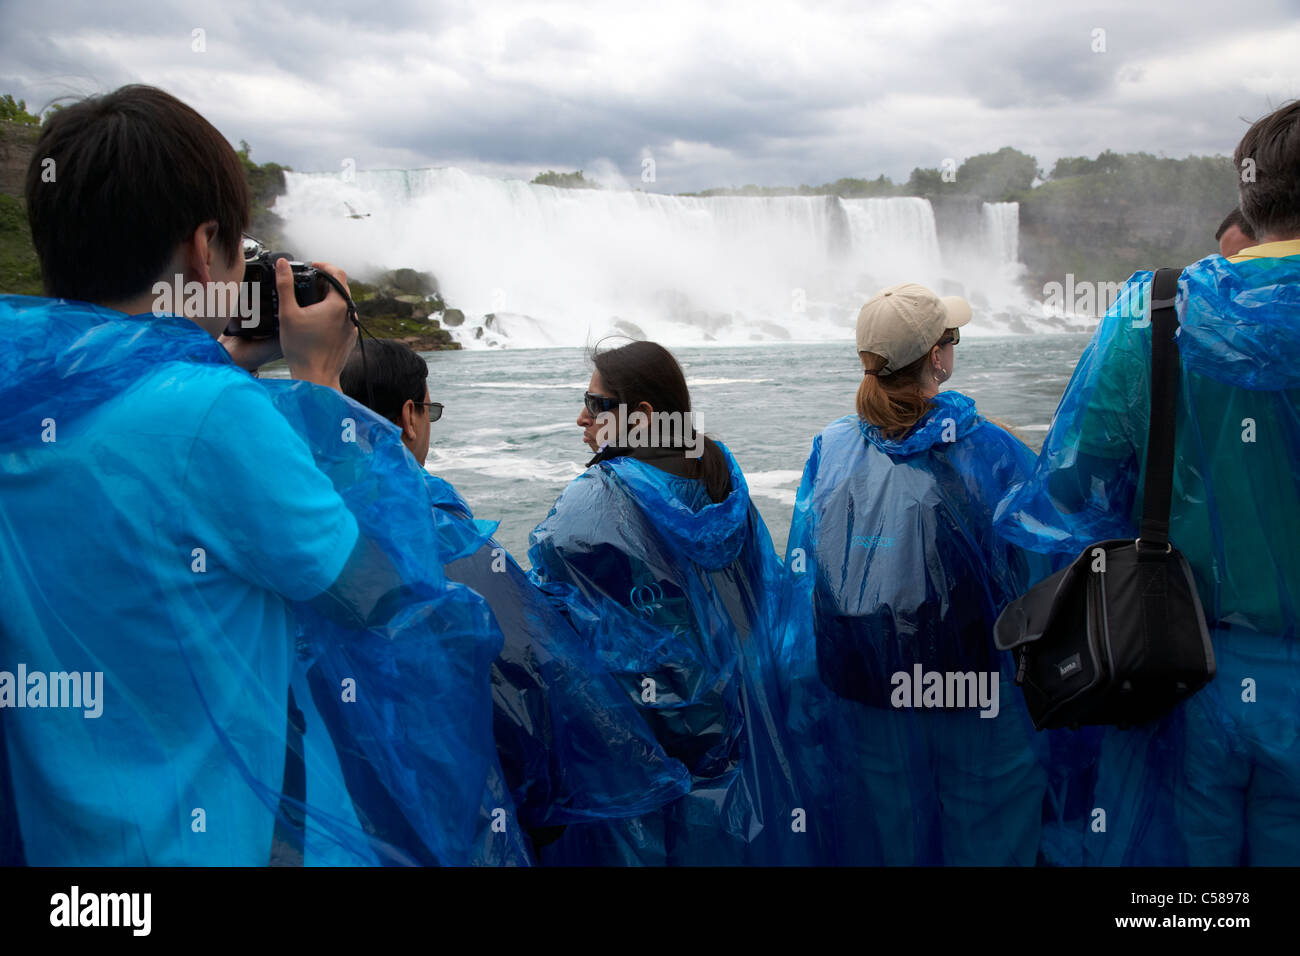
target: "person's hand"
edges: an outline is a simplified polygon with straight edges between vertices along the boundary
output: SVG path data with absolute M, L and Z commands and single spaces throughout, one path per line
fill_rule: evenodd
M 217 340 L 227 350 L 235 364 L 253 373 L 262 366 L 278 359 L 283 355 L 279 339 L 275 337 L 260 339 L 251 339 L 221 334 Z
M 319 303 L 304 308 L 298 305 L 294 296 L 292 271 L 286 259 L 276 261 L 276 278 L 279 306 L 279 343 L 292 377 L 340 390 L 339 376 L 356 343 L 357 329 L 348 319 L 346 302 L 334 289 Z M 329 263 L 313 262 L 312 266 L 333 276 L 347 289 L 347 275 Z

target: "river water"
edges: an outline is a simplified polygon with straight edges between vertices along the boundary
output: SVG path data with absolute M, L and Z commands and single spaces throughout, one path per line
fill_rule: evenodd
M 453 483 L 480 518 L 501 521 L 497 537 L 526 567 L 527 535 L 546 515 L 554 500 L 590 457 L 576 422 L 591 369 L 581 348 L 493 349 L 427 353 L 430 397 L 445 404 L 443 419 L 433 425 L 427 469 Z M 674 348 L 685 371 L 699 425 L 708 434 L 724 442 L 736 456 L 779 553 L 783 554 L 795 495 L 812 439 L 827 423 L 852 412 L 861 370 L 851 341 L 839 343 Z M 1088 334 L 1066 333 L 964 338 L 956 348 L 956 372 L 944 386 L 971 395 L 984 415 L 1009 426 L 1034 450 L 1041 445 L 1074 366 L 1090 338 Z

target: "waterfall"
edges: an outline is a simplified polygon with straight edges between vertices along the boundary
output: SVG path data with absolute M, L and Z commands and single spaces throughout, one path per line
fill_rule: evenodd
M 990 250 L 1000 264 L 1015 264 L 1019 259 L 1019 202 L 1001 202 L 999 203 L 984 203 L 982 209 L 985 247 Z
M 454 332 L 467 345 L 584 345 L 613 330 L 677 344 L 848 338 L 861 303 L 884 285 L 917 280 L 937 290 L 979 296 L 995 310 L 1025 312 L 1023 294 L 998 271 L 1015 260 L 1018 207 L 1015 203 L 985 204 L 985 236 L 966 262 L 944 262 L 931 203 L 919 198 L 846 199 L 830 196 L 700 198 L 634 191 L 562 189 L 476 175 L 454 168 L 357 172 L 351 175 L 289 173 L 275 212 L 284 218 L 291 251 L 299 256 L 336 262 L 356 276 L 404 266 L 435 274 L 446 302 L 466 312 L 466 324 Z M 996 320 L 972 332 L 1003 330 Z

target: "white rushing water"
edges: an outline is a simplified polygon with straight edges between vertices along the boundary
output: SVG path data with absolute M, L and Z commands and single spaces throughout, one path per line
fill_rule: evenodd
M 998 263 L 1017 263 L 1019 254 L 1019 203 L 984 203 L 982 209 L 985 241 Z
M 403 266 L 434 273 L 448 304 L 465 311 L 466 323 L 452 331 L 466 347 L 583 346 L 612 331 L 655 339 L 669 345 L 848 338 L 861 303 L 885 285 L 918 281 L 943 294 L 965 294 L 977 308 L 970 334 L 1033 330 L 1042 314 L 1019 287 L 1017 203 L 982 204 L 981 217 L 957 242 L 939 235 L 931 203 L 921 198 L 843 199 L 836 197 L 689 197 L 624 190 L 568 190 L 476 175 L 454 168 L 357 172 L 351 176 L 291 173 L 274 211 L 283 217 L 293 253 L 343 264 L 358 277 Z

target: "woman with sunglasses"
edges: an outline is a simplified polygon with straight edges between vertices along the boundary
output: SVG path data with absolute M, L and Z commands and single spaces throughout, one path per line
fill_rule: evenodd
M 961 327 L 971 319 L 970 305 L 958 297 L 941 298 L 920 285 L 906 284 L 885 289 L 863 305 L 857 321 L 857 350 L 864 372 L 857 396 L 857 414 L 835 421 L 815 439 L 799 491 L 787 551 L 786 633 L 782 669 L 803 777 L 823 784 L 809 816 L 818 818 L 822 862 L 877 864 L 1033 865 L 1037 860 L 1045 778 L 1021 696 L 991 636 L 996 616 L 1025 583 L 1025 557 L 993 535 L 993 511 L 1009 487 L 1028 475 L 1034 457 L 1019 440 L 978 413 L 970 397 L 939 387 L 953 375 Z
M 806 861 L 807 839 L 789 775 L 789 761 L 770 699 L 773 678 L 770 651 L 781 572 L 765 526 L 751 502 L 741 470 L 725 446 L 696 432 L 685 375 L 671 353 L 654 342 L 634 342 L 595 352 L 593 374 L 577 422 L 595 455 L 532 534 L 530 553 L 535 578 L 565 606 L 589 615 L 600 627 L 588 637 L 668 754 L 682 761 L 691 772 L 691 792 L 663 809 L 631 819 L 571 827 L 541 858 L 551 864 L 731 865 Z
M 486 600 L 503 637 L 502 649 L 491 667 L 494 735 L 502 772 L 490 776 L 482 804 L 473 860 L 474 864 L 512 865 L 536 863 L 535 847 L 554 838 L 566 824 L 608 817 L 623 817 L 668 803 L 688 790 L 686 768 L 667 758 L 636 711 L 570 623 L 492 536 L 497 524 L 475 520 L 468 504 L 448 481 L 424 473 L 446 577 L 473 589 Z M 428 363 L 409 347 L 391 340 L 366 342 L 365 358 L 356 350 L 340 376 L 344 393 L 400 426 L 405 447 L 423 464 L 429 448 L 429 423 L 440 419 L 443 405 L 428 401 Z M 511 818 L 499 819 L 506 808 L 514 808 Z

